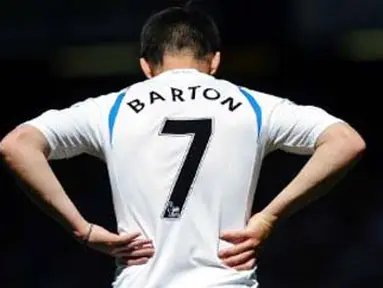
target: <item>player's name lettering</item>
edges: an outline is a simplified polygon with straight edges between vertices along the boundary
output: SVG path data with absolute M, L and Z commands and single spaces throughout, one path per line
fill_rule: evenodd
M 220 92 L 213 88 L 201 88 L 201 86 L 193 86 L 182 90 L 182 89 L 171 87 L 168 95 L 161 94 L 155 91 L 150 91 L 147 98 L 145 97 L 140 97 L 140 99 L 135 99 L 126 103 L 131 109 L 137 113 L 139 113 L 144 110 L 147 106 L 159 103 L 168 101 L 181 103 L 182 102 L 195 100 L 202 97 L 207 100 L 215 101 L 225 107 L 230 111 L 233 112 L 241 106 L 243 102 L 235 101 L 233 97 L 223 97 Z

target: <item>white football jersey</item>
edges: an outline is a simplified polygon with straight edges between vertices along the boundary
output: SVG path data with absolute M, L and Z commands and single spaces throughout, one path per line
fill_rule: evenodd
M 50 159 L 68 158 L 83 153 L 94 155 L 104 160 L 108 168 L 119 233 L 140 231 L 145 238 L 153 239 L 155 254 L 146 265 L 119 268 L 113 287 L 146 288 L 159 288 L 256 287 L 257 283 L 252 270 L 239 272 L 224 265 L 218 257 L 218 250 L 232 245 L 219 239 L 220 232 L 244 228 L 249 217 L 262 160 L 267 153 L 277 149 L 300 154 L 312 154 L 317 137 L 330 125 L 340 120 L 315 107 L 298 105 L 284 99 L 243 88 L 192 69 L 179 69 L 165 72 L 153 78 L 133 85 L 119 92 L 83 101 L 63 110 L 51 110 L 26 123 L 39 128 L 46 137 L 51 149 Z

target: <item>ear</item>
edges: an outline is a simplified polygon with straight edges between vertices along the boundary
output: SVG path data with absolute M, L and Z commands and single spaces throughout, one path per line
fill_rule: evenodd
M 144 58 L 140 58 L 140 65 L 142 70 L 144 74 L 147 78 L 151 78 L 153 77 L 153 73 L 152 69 L 150 65 Z
M 221 56 L 220 52 L 216 52 L 211 61 L 210 68 L 210 74 L 213 75 L 217 72 L 218 69 L 220 64 Z

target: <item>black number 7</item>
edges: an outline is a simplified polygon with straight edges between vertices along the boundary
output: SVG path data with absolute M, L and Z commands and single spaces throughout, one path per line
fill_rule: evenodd
M 172 191 L 166 203 L 162 217 L 166 219 L 179 219 L 181 215 L 187 197 L 192 184 L 194 181 L 196 174 L 210 138 L 212 131 L 212 119 L 196 119 L 194 120 L 167 120 L 161 132 L 162 134 L 183 135 L 188 135 L 192 134 L 193 139 Z

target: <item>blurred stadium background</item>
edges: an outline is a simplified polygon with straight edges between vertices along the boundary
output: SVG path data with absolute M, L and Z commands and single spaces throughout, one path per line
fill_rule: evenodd
M 383 2 L 376 0 L 355 1 L 325 0 L 255 1 L 228 1 L 208 0 L 200 4 L 214 16 L 222 33 L 223 43 L 223 64 L 219 76 L 248 87 L 287 98 L 299 103 L 318 105 L 341 117 L 357 128 L 366 139 L 368 150 L 363 160 L 331 194 L 295 216 L 275 231 L 261 257 L 259 275 L 262 287 L 348 288 L 383 287 L 382 263 L 383 249 L 383 229 L 382 182 L 378 174 L 382 158 L 380 135 L 382 125 L 380 104 L 383 61 Z M 141 26 L 150 14 L 169 5 L 182 4 L 182 1 L 120 1 L 60 0 L 18 1 L 2 0 L 0 4 L 0 40 L 1 106 L 0 137 L 19 123 L 49 108 L 62 108 L 82 99 L 117 90 L 144 79 L 138 68 L 139 35 Z M 0 180 L 1 206 L 0 210 L 2 247 L 0 259 L 0 287 L 11 288 L 109 287 L 113 277 L 113 260 L 83 248 L 51 220 L 47 218 L 29 202 L 5 171 L 1 170 Z M 112 229 L 115 225 L 105 168 L 97 160 L 85 156 L 53 164 L 70 196 L 89 219 Z M 258 210 L 277 193 L 298 170 L 306 159 L 281 153 L 276 153 L 266 159 L 254 208 Z

